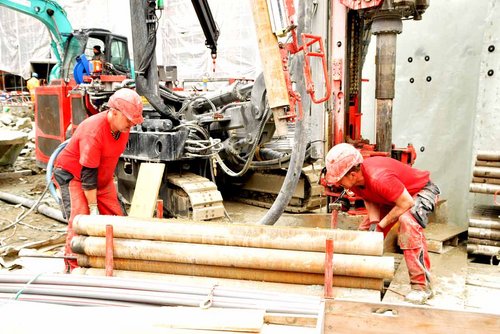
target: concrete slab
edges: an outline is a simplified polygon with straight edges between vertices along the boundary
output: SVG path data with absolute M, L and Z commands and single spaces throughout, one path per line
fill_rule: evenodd
M 22 132 L 16 131 L 0 131 L 0 165 L 12 165 L 16 161 L 19 154 L 28 140 L 27 134 Z

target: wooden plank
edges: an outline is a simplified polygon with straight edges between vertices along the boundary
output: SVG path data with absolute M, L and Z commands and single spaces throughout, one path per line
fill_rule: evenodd
M 288 106 L 290 103 L 286 84 L 277 36 L 273 33 L 266 0 L 256 0 L 252 2 L 252 10 L 257 37 L 264 78 L 266 84 L 267 96 L 271 110 L 273 114 L 276 127 L 276 135 L 283 136 L 287 134 L 287 129 L 286 120 L 281 117 L 284 115 L 283 107 Z
M 281 313 L 266 313 L 264 317 L 264 322 L 267 324 L 285 325 L 292 326 L 308 327 L 312 328 L 316 327 L 318 316 L 316 316 L 305 314 L 293 314 L 285 313 L 287 314 Z
M 442 253 L 450 249 L 450 247 L 446 247 L 447 245 L 456 246 L 460 238 L 464 239 L 468 227 L 462 227 L 453 225 L 445 224 L 429 224 L 424 231 L 427 240 L 428 246 L 428 251 L 436 253 Z
M 462 333 L 472 334 L 497 333 L 500 326 L 500 314 L 479 313 L 470 311 L 431 308 L 423 306 L 398 305 L 383 303 L 361 303 L 357 302 L 326 299 L 324 333 L 381 333 L 392 334 L 411 333 L 440 334 L 444 332 L 451 333 Z
M 151 218 L 153 217 L 159 190 L 162 182 L 165 165 L 158 163 L 141 163 L 134 193 L 129 214 L 131 217 Z
M 2 321 L 2 333 L 63 333 L 63 330 L 54 330 L 53 315 L 56 314 L 62 318 L 59 323 L 65 329 L 74 327 L 75 313 L 81 319 L 93 319 L 85 322 L 85 330 L 74 329 L 73 333 L 184 333 L 179 330 L 190 330 L 185 333 L 210 333 L 214 332 L 259 333 L 263 325 L 265 311 L 256 309 L 243 309 L 213 308 L 203 309 L 196 307 L 78 307 L 41 303 L 11 302 L 0 305 L 0 311 L 3 319 L 9 319 L 9 321 Z M 30 314 L 29 321 L 26 321 L 26 314 Z
M 427 239 L 433 240 L 444 241 L 461 234 L 467 231 L 467 227 L 453 225 L 447 224 L 430 224 L 424 229 L 424 233 Z

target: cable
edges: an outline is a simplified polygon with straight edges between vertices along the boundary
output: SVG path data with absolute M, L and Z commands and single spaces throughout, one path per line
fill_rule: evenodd
M 65 148 L 69 141 L 69 139 L 67 139 L 67 140 L 60 144 L 56 149 L 51 155 L 47 164 L 46 181 L 48 188 L 49 189 L 52 196 L 59 205 L 60 201 L 58 196 L 57 195 L 54 185 L 52 181 L 53 167 L 55 160 L 61 151 Z
M 40 273 L 27 282 L 23 288 L 19 290 L 13 298 L 13 300 L 17 300 L 28 286 L 32 283 L 44 273 Z
M 297 121 L 294 137 L 295 146 L 290 159 L 290 163 L 288 169 L 284 182 L 276 199 L 271 207 L 259 221 L 258 224 L 263 225 L 274 225 L 284 211 L 290 200 L 295 190 L 302 171 L 307 143 L 307 125 L 309 114 L 309 110 L 311 101 L 306 91 L 303 75 L 300 80 L 296 80 L 297 84 L 297 90 L 302 93 L 302 100 L 304 112 L 303 117 Z M 307 32 L 311 30 L 311 2 L 301 2 L 299 13 L 299 26 L 303 27 Z M 292 72 L 299 75 L 304 67 L 304 56 L 302 52 L 294 56 L 291 64 Z

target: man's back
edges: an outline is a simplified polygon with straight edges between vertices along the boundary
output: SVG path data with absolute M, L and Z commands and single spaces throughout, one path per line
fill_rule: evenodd
M 365 183 L 363 187 L 354 187 L 352 190 L 357 194 L 370 202 L 387 205 L 392 204 L 401 194 L 405 187 L 412 196 L 420 191 L 426 185 L 429 180 L 429 172 L 417 169 L 391 158 L 385 157 L 374 157 L 365 159 L 361 167 Z

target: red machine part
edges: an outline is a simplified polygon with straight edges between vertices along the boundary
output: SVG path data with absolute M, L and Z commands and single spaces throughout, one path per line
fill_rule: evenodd
M 322 38 L 319 36 L 305 33 L 301 34 L 302 44 L 300 47 L 297 34 L 295 30 L 296 26 L 293 20 L 295 13 L 294 0 L 285 0 L 285 4 L 292 38 L 291 42 L 281 46 L 281 53 L 284 73 L 290 100 L 290 109 L 286 117 L 293 121 L 297 116 L 295 109 L 296 104 L 299 110 L 298 117 L 302 117 L 302 110 L 301 97 L 299 93 L 294 91 L 292 85 L 288 69 L 288 52 L 293 54 L 304 51 L 304 75 L 306 83 L 306 89 L 313 102 L 318 104 L 326 101 L 330 98 L 332 89 L 327 65 L 326 54 Z M 323 97 L 319 98 L 316 97 L 314 83 L 312 79 L 312 75 L 310 59 L 314 57 L 320 59 L 323 71 L 323 79 L 325 83 L 325 93 Z
M 73 133 L 77 126 L 90 115 L 98 113 L 96 107 L 90 102 L 88 94 L 84 94 L 79 90 L 74 90 L 76 83 L 73 79 L 68 83 L 61 79 L 54 79 L 50 85 L 38 87 L 36 91 L 35 116 L 35 141 L 36 149 L 35 153 L 37 165 L 41 167 L 46 167 L 52 153 L 60 144 L 66 140 L 68 136 L 68 132 Z M 84 76 L 84 82 L 90 82 L 97 78 L 103 83 L 121 82 L 127 78 L 123 75 L 97 75 L 92 77 L 88 76 Z
M 36 126 L 35 133 L 35 143 L 36 149 L 35 153 L 37 164 L 45 168 L 52 153 L 66 138 L 65 133 L 71 121 L 71 116 L 70 101 L 68 97 L 70 92 L 73 87 L 71 84 L 66 84 L 62 79 L 55 79 L 50 85 L 38 87 L 36 91 L 35 116 L 35 122 Z

